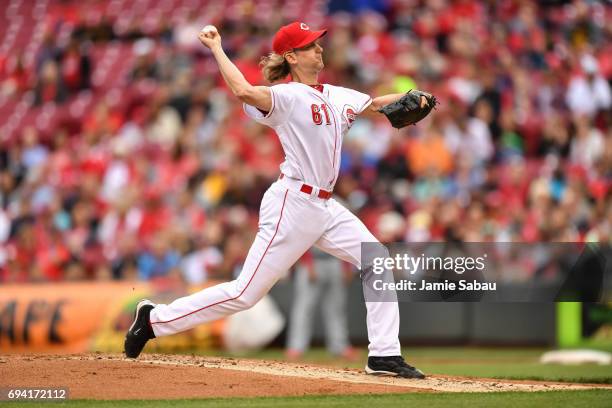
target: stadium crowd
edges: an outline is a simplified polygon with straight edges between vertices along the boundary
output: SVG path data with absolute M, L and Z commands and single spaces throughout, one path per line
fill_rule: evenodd
M 334 191 L 383 242 L 419 242 L 436 240 L 550 242 L 612 242 L 612 7 L 604 2 L 585 1 L 557 2 L 444 0 L 424 1 L 384 1 L 375 9 L 323 12 L 307 24 L 329 28 L 324 41 L 326 67 L 320 82 L 345 86 L 376 95 L 407 90 L 414 87 L 432 92 L 442 101 L 438 110 L 417 126 L 397 131 L 385 119 L 356 121 L 343 145 L 341 175 Z M 237 99 L 230 95 L 209 53 L 198 42 L 197 33 L 205 21 L 218 26 L 227 52 L 251 83 L 263 84 L 257 61 L 268 52 L 274 31 L 287 20 L 282 7 L 268 7 L 265 15 L 249 1 L 236 1 L 234 13 L 213 18 L 192 11 L 180 25 L 162 19 L 146 32 L 136 17 L 126 26 L 103 16 L 91 18 L 84 3 L 66 1 L 54 9 L 46 36 L 33 64 L 26 66 L 17 55 L 1 60 L 0 92 L 6 99 L 31 91 L 34 106 L 61 105 L 84 92 L 99 92 L 92 80 L 96 48 L 118 43 L 132 47 L 131 68 L 119 98 L 103 97 L 77 121 L 66 121 L 46 130 L 27 125 L 12 139 L 3 139 L 0 155 L 0 282 L 97 279 L 153 279 L 199 284 L 210 277 L 231 278 L 239 269 L 256 231 L 258 207 L 266 187 L 277 178 L 283 153 L 274 132 L 246 118 Z M 70 26 L 70 37 L 60 42 L 57 31 Z

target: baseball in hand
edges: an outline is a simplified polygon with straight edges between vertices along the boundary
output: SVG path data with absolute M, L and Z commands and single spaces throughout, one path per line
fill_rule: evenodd
M 216 33 L 217 31 L 216 27 L 212 25 L 206 25 L 201 31 L 202 33 L 207 34 L 214 32 Z

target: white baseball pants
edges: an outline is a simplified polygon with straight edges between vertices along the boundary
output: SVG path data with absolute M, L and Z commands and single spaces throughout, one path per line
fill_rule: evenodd
M 330 254 L 351 263 L 361 270 L 361 242 L 378 242 L 358 218 L 332 198 L 328 200 L 317 198 L 318 189 L 314 188 L 310 195 L 300 192 L 301 182 L 285 177 L 272 184 L 263 197 L 260 210 L 259 230 L 246 258 L 242 272 L 236 280 L 219 284 L 188 296 L 180 298 L 167 305 L 161 304 L 152 309 L 150 316 L 152 328 L 157 337 L 174 334 L 249 308 L 256 304 L 300 257 L 313 245 Z M 399 310 L 396 302 L 366 302 L 369 349 L 369 356 L 392 356 L 401 354 L 399 340 Z

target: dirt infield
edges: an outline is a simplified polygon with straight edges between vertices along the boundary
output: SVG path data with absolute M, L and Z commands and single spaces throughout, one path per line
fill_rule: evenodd
M 488 392 L 511 391 L 574 390 L 598 388 L 612 389 L 612 386 L 600 385 L 479 379 L 442 376 L 431 376 L 424 380 L 410 380 L 367 376 L 357 369 L 342 369 L 284 362 L 174 355 L 145 354 L 138 360 L 128 360 L 117 354 L 84 354 L 80 355 L 58 356 L 50 355 L 28 356 L 6 355 L 0 357 L 0 387 L 69 387 L 70 398 L 103 399 L 154 399 L 277 396 L 285 396 L 414 392 Z

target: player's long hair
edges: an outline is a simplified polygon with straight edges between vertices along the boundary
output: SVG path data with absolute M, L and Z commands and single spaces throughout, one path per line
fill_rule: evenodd
M 268 82 L 272 83 L 283 79 L 290 74 L 290 66 L 283 56 L 274 53 L 270 53 L 269 55 L 262 57 L 259 65 L 262 69 L 263 76 Z

